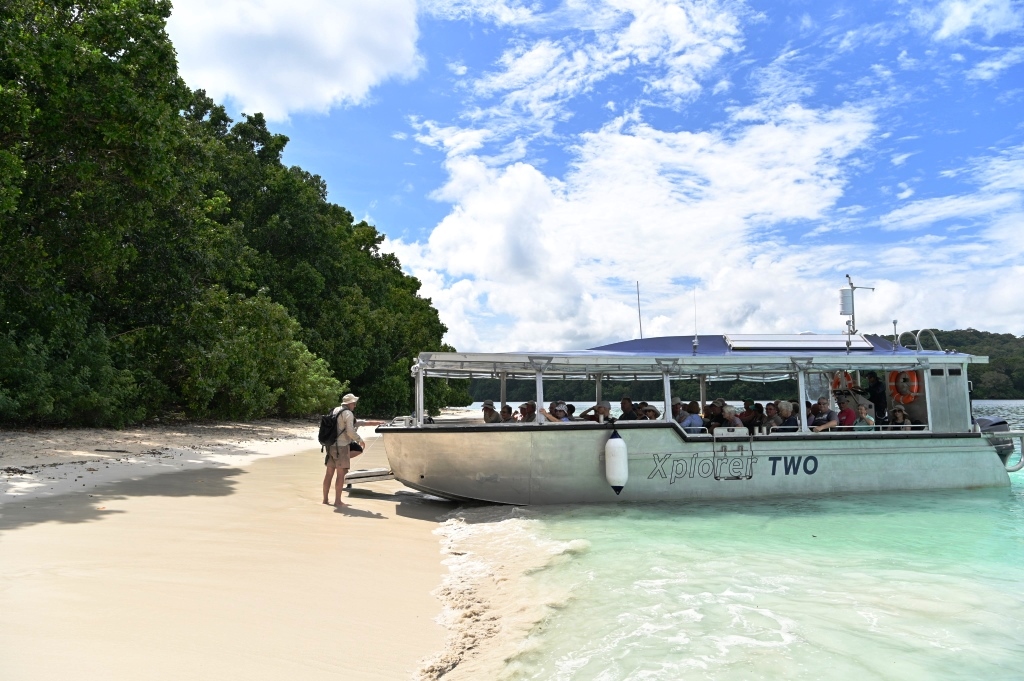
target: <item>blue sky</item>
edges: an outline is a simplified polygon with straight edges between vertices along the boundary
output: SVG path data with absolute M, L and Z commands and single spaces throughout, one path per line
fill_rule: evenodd
M 1024 2 L 1009 0 L 928 0 L 872 2 L 626 0 L 525 2 L 514 0 L 321 0 L 281 1 L 177 0 L 169 28 L 185 78 L 237 112 L 262 111 L 291 140 L 285 160 L 324 177 L 333 200 L 374 224 L 440 311 L 452 345 L 467 350 L 585 347 L 637 336 L 635 281 L 640 281 L 645 335 L 689 334 L 694 331 L 694 298 L 700 332 L 842 331 L 837 298 L 847 273 L 876 291 L 858 293 L 858 323 L 864 332 L 927 327 L 1024 331 Z

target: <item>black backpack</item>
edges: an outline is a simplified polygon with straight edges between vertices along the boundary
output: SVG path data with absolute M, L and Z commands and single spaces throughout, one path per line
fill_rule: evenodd
M 337 415 L 332 412 L 321 416 L 318 436 L 318 440 L 322 447 L 322 452 L 327 447 L 334 445 L 336 443 L 338 436 Z

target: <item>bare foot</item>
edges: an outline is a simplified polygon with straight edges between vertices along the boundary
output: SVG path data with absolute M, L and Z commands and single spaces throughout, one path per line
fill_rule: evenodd
M 340 499 L 335 501 L 334 506 L 337 507 L 341 507 L 348 506 L 348 504 L 343 503 Z
M 327 499 L 324 499 L 322 502 L 322 504 L 327 505 L 331 505 Z

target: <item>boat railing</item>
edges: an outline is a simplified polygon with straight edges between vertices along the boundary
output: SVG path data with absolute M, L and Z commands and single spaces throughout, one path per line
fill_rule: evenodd
M 1016 464 L 1010 465 L 1006 465 L 1006 471 L 1009 473 L 1016 472 L 1024 469 L 1024 431 L 1005 431 L 990 434 L 990 439 L 994 436 L 1010 440 L 1017 439 L 1019 457 Z M 1009 456 L 1006 463 L 1009 464 Z M 1012 453 L 1009 455 L 1012 457 Z

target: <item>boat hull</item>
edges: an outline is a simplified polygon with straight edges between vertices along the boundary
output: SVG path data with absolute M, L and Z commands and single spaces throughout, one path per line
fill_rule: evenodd
M 379 427 L 395 478 L 413 488 L 446 498 L 518 505 L 733 499 L 907 490 L 983 488 L 1009 486 L 1009 477 L 994 447 L 978 433 L 939 434 L 924 432 L 888 433 L 797 434 L 714 437 L 686 436 L 674 423 L 642 422 L 612 425 L 580 423 L 495 426 L 426 426 L 421 428 Z M 624 440 L 628 451 L 628 481 L 617 496 L 605 477 L 604 450 L 614 428 Z

